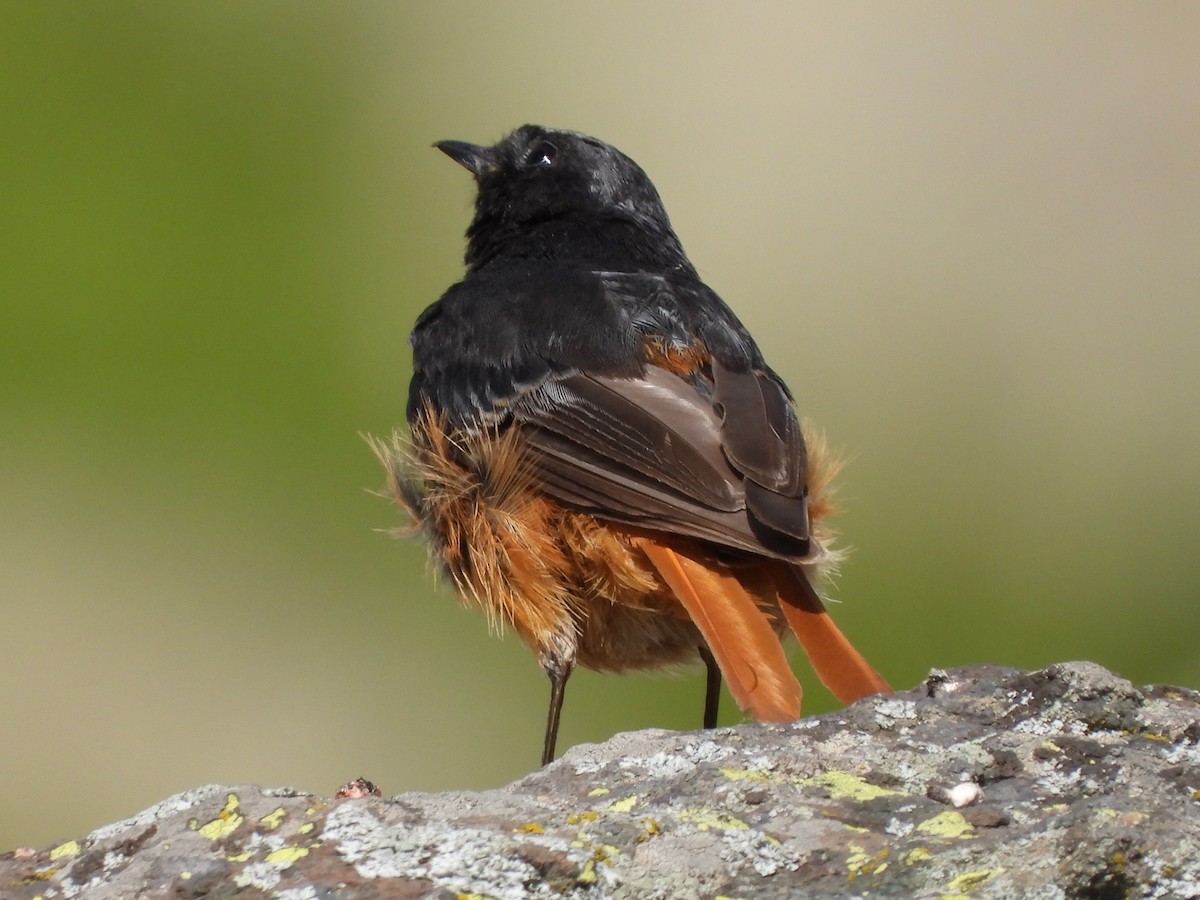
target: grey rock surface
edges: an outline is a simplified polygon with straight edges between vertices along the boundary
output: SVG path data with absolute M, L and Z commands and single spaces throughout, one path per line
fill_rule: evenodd
M 1136 687 L 1093 663 L 1067 663 L 1030 673 L 985 666 L 935 673 L 911 692 L 862 700 L 848 709 L 782 726 L 748 725 L 694 733 L 646 731 L 574 748 L 559 761 L 502 789 L 477 793 L 403 794 L 393 798 L 328 799 L 279 788 L 208 786 L 185 792 L 78 841 L 0 856 L 0 896 L 5 898 L 274 897 L 298 900 L 332 897 L 659 898 L 770 897 L 989 897 L 1056 898 L 1200 897 L 1200 694 L 1175 687 Z

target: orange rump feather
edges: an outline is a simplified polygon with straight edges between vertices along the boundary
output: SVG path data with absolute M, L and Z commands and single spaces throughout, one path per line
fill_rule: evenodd
M 842 633 L 827 611 L 823 602 L 800 567 L 780 563 L 770 566 L 784 618 L 802 646 L 820 680 L 840 701 L 848 704 L 870 694 L 891 693 L 890 687 Z
M 704 639 L 716 660 L 737 704 L 760 721 L 779 722 L 792 721 L 800 715 L 801 688 L 790 668 L 779 639 L 767 617 L 739 580 L 725 567 L 717 563 L 703 562 L 649 538 L 639 538 L 637 542 L 661 577 L 684 608 Z

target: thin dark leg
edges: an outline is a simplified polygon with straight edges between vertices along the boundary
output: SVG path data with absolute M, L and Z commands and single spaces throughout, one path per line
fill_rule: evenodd
M 573 668 L 573 663 L 556 661 L 546 665 L 546 671 L 551 681 L 551 691 L 542 758 L 543 767 L 553 761 L 561 711 L 563 703 L 565 686 Z
M 708 647 L 701 645 L 698 650 L 705 664 L 707 672 L 703 728 L 708 729 L 716 728 L 717 723 L 719 702 L 722 679 L 721 671 Z

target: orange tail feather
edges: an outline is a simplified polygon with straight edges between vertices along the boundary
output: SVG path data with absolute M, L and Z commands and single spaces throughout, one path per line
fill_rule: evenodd
M 888 684 L 853 646 L 833 621 L 820 597 L 801 569 L 780 564 L 773 572 L 785 618 L 804 649 L 816 673 L 824 685 L 843 703 L 849 703 L 871 694 L 892 692 Z
M 719 666 L 739 707 L 750 712 L 757 720 L 774 722 L 791 721 L 800 715 L 801 689 L 789 665 L 778 637 L 766 617 L 738 580 L 718 564 L 702 562 L 649 539 L 642 539 L 637 542 L 702 634 Z

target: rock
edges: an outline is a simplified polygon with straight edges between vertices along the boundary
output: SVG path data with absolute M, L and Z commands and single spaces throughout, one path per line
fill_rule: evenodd
M 497 791 L 327 798 L 282 789 L 212 786 L 193 789 L 76 841 L 39 851 L 15 851 L 0 857 L 0 896 L 5 898 L 230 897 L 447 897 L 464 894 L 500 898 L 545 897 L 640 898 L 845 896 L 1059 898 L 1200 897 L 1200 693 L 1173 687 L 1136 687 L 1093 663 L 1067 663 L 1030 673 L 988 666 L 934 673 L 912 692 L 863 700 L 848 709 L 782 726 L 750 725 L 687 734 L 653 731 L 618 735 L 604 744 L 577 746 L 556 763 Z

